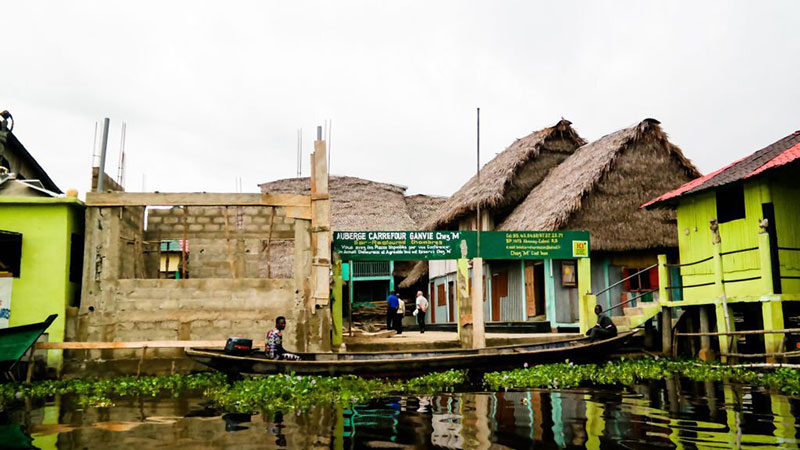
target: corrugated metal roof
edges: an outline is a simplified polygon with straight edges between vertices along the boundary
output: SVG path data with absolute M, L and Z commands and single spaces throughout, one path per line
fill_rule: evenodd
M 800 131 L 796 131 L 768 146 L 705 176 L 695 179 L 672 191 L 666 193 L 641 206 L 649 207 L 658 205 L 685 195 L 696 193 L 743 180 L 800 159 Z

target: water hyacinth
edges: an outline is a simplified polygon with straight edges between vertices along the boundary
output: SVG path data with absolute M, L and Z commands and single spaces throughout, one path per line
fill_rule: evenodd
M 569 362 L 536 366 L 504 372 L 492 372 L 484 375 L 484 385 L 492 390 L 543 388 L 569 388 L 585 385 L 632 385 L 641 381 L 663 379 L 673 376 L 678 376 L 697 381 L 728 381 L 778 389 L 785 394 L 800 395 L 800 369 L 781 368 L 768 372 L 761 372 L 751 369 L 706 363 L 698 361 L 678 361 L 661 358 L 641 358 L 639 359 L 624 359 L 599 365 L 591 364 L 579 365 Z
M 423 394 L 453 391 L 468 380 L 466 370 L 451 370 L 443 373 L 435 373 L 405 381 L 389 381 L 381 379 L 364 379 L 353 376 L 335 377 L 319 377 L 288 375 L 283 374 L 249 379 L 228 383 L 225 376 L 220 373 L 205 373 L 190 375 L 176 375 L 165 377 L 124 377 L 109 379 L 46 380 L 27 385 L 16 383 L 0 384 L 0 410 L 13 403 L 26 399 L 49 399 L 56 395 L 75 395 L 80 403 L 89 406 L 113 406 L 113 400 L 126 397 L 170 395 L 177 397 L 184 392 L 200 392 L 216 408 L 230 412 L 247 412 L 252 413 L 270 411 L 303 410 L 312 406 L 349 405 L 380 397 L 398 394 Z

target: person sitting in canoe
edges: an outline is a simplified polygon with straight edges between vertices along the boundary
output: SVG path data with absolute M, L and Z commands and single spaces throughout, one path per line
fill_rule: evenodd
M 300 356 L 287 352 L 282 345 L 282 331 L 286 325 L 286 319 L 282 316 L 276 317 L 276 325 L 274 329 L 269 331 L 266 336 L 265 343 L 266 347 L 265 351 L 271 360 L 289 360 L 296 361 L 300 360 Z
M 587 331 L 586 335 L 589 336 L 591 342 L 597 341 L 614 337 L 617 335 L 617 329 L 610 317 L 602 312 L 602 308 L 600 305 L 596 305 L 594 309 L 595 314 L 598 316 L 597 324 Z

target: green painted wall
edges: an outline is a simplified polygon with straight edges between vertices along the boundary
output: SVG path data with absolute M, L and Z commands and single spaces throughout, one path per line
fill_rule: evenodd
M 790 185 L 788 178 L 775 179 L 759 178 L 744 184 L 746 218 L 720 224 L 721 248 L 723 253 L 734 250 L 758 247 L 759 224 L 762 217 L 762 202 L 772 201 L 775 207 L 779 246 L 789 246 L 800 247 L 800 203 L 796 200 L 800 194 L 798 187 Z M 685 264 L 712 256 L 712 234 L 709 226 L 710 220 L 716 216 L 716 196 L 714 191 L 691 196 L 681 200 L 677 209 L 678 237 L 681 263 Z M 732 280 L 760 276 L 760 262 L 758 250 L 723 256 L 724 280 Z M 680 268 L 684 285 L 700 284 L 714 281 L 712 260 L 697 265 Z M 743 282 L 726 284 L 727 296 L 758 296 L 763 292 L 761 279 Z M 707 300 L 715 297 L 715 286 L 688 288 L 683 291 L 685 300 Z M 800 271 L 800 253 L 781 252 L 781 266 L 788 264 L 785 275 Z M 800 283 L 788 283 L 784 280 L 784 292 L 800 292 Z
M 30 200 L 14 198 L 0 198 L 0 230 L 22 233 L 22 253 L 20 277 L 13 279 L 9 326 L 17 326 L 44 320 L 50 314 L 57 313 L 58 317 L 47 331 L 50 342 L 62 342 L 64 338 L 65 322 L 65 306 L 77 304 L 80 285 L 69 281 L 70 241 L 72 232 L 83 234 L 83 205 L 76 200 L 67 198 Z M 48 364 L 60 371 L 61 363 L 61 350 L 50 350 L 48 354 Z
M 775 211 L 778 246 L 786 248 L 800 248 L 800 182 L 787 171 L 774 177 L 771 184 L 771 190 Z M 779 252 L 781 271 L 782 276 L 800 276 L 800 252 L 783 250 Z M 782 290 L 786 293 L 800 293 L 800 280 L 782 279 Z

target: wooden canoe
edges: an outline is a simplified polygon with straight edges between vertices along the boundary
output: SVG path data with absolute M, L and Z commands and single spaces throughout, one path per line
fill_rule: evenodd
M 0 329 L 0 373 L 8 379 L 14 380 L 12 370 L 23 356 L 53 322 L 57 318 L 57 314 L 52 314 L 42 322 L 19 326 Z
M 601 360 L 634 335 L 636 331 L 628 331 L 603 341 L 591 342 L 585 337 L 560 340 L 534 344 L 520 344 L 473 350 L 406 351 L 374 353 L 297 353 L 302 359 L 298 361 L 271 360 L 262 352 L 255 352 L 247 356 L 226 355 L 222 349 L 202 349 L 192 348 L 184 350 L 187 356 L 204 365 L 229 374 L 262 375 L 289 373 L 300 375 L 319 375 L 330 376 L 355 375 L 367 377 L 409 377 L 422 374 L 453 369 L 469 369 L 476 373 L 522 367 L 526 364 L 531 365 L 568 361 L 585 362 Z

